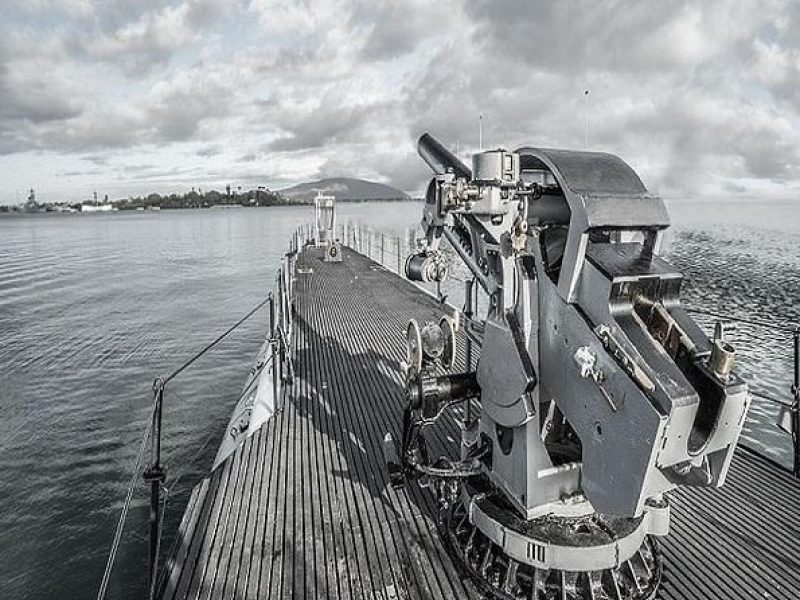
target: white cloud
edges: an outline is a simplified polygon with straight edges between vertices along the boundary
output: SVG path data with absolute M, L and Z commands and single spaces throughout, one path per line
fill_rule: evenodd
M 149 184 L 180 186 L 206 173 L 209 181 L 237 180 L 272 185 L 319 176 L 348 175 L 369 177 L 413 190 L 422 189 L 427 172 L 413 150 L 417 135 L 428 129 L 465 153 L 477 147 L 477 114 L 482 111 L 487 144 L 582 147 L 587 114 L 590 146 L 619 154 L 639 170 L 650 187 L 666 195 L 758 194 L 796 189 L 800 175 L 800 4 L 786 0 L 721 0 L 648 3 L 618 0 L 511 0 L 501 3 L 479 0 L 369 2 L 365 0 L 254 0 L 230 3 L 222 0 L 126 0 L 53 2 L 16 0 L 0 10 L 0 40 L 0 146 L 15 166 L 24 152 L 31 166 L 21 177 L 48 180 L 42 173 L 71 173 L 70 181 L 80 181 L 79 156 L 110 156 L 107 165 L 86 162 L 84 181 L 107 180 L 143 193 Z M 158 153 L 160 170 L 131 170 Z M 0 204 L 18 184 L 8 180 Z

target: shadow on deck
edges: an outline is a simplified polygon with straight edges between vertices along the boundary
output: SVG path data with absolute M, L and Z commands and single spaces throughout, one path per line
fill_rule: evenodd
M 382 453 L 382 440 L 388 430 L 399 439 L 404 398 L 400 368 L 405 353 L 403 332 L 409 319 L 432 320 L 442 315 L 441 305 L 409 283 L 347 248 L 343 263 L 323 263 L 317 250 L 305 249 L 299 262 L 311 271 L 297 276 L 294 352 L 297 378 L 284 394 L 284 408 L 193 491 L 165 572 L 161 598 L 261 598 L 296 597 L 357 598 L 462 598 L 475 596 L 461 579 L 439 541 L 434 516 L 436 508 L 431 496 L 414 485 L 398 493 L 389 486 Z M 672 494 L 673 529 L 662 545 L 665 562 L 664 580 L 659 599 L 800 598 L 800 484 L 765 459 L 745 449 L 738 450 L 725 488 L 718 490 L 683 490 Z M 435 431 L 431 452 L 457 452 L 458 426 L 453 417 Z

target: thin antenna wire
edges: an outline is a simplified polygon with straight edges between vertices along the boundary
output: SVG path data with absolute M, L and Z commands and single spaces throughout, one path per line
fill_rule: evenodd
M 589 111 L 588 107 L 589 101 L 589 94 L 590 92 L 587 88 L 584 92 L 584 144 L 585 150 L 588 150 L 589 144 Z
M 483 116 L 481 111 L 479 114 L 479 151 L 482 151 L 482 122 Z

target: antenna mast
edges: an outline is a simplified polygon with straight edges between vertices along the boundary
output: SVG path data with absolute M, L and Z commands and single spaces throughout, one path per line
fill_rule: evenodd
M 589 94 L 590 92 L 587 88 L 584 92 L 584 144 L 585 150 L 588 150 L 589 142 L 589 110 L 588 106 L 589 102 Z

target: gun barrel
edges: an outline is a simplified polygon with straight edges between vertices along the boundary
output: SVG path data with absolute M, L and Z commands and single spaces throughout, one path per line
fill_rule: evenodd
M 441 143 L 428 133 L 424 133 L 420 138 L 418 142 L 418 152 L 423 159 L 437 175 L 442 175 L 450 170 L 458 177 L 462 177 L 467 179 L 471 179 L 471 170 L 458 159 L 454 154 L 444 147 Z

